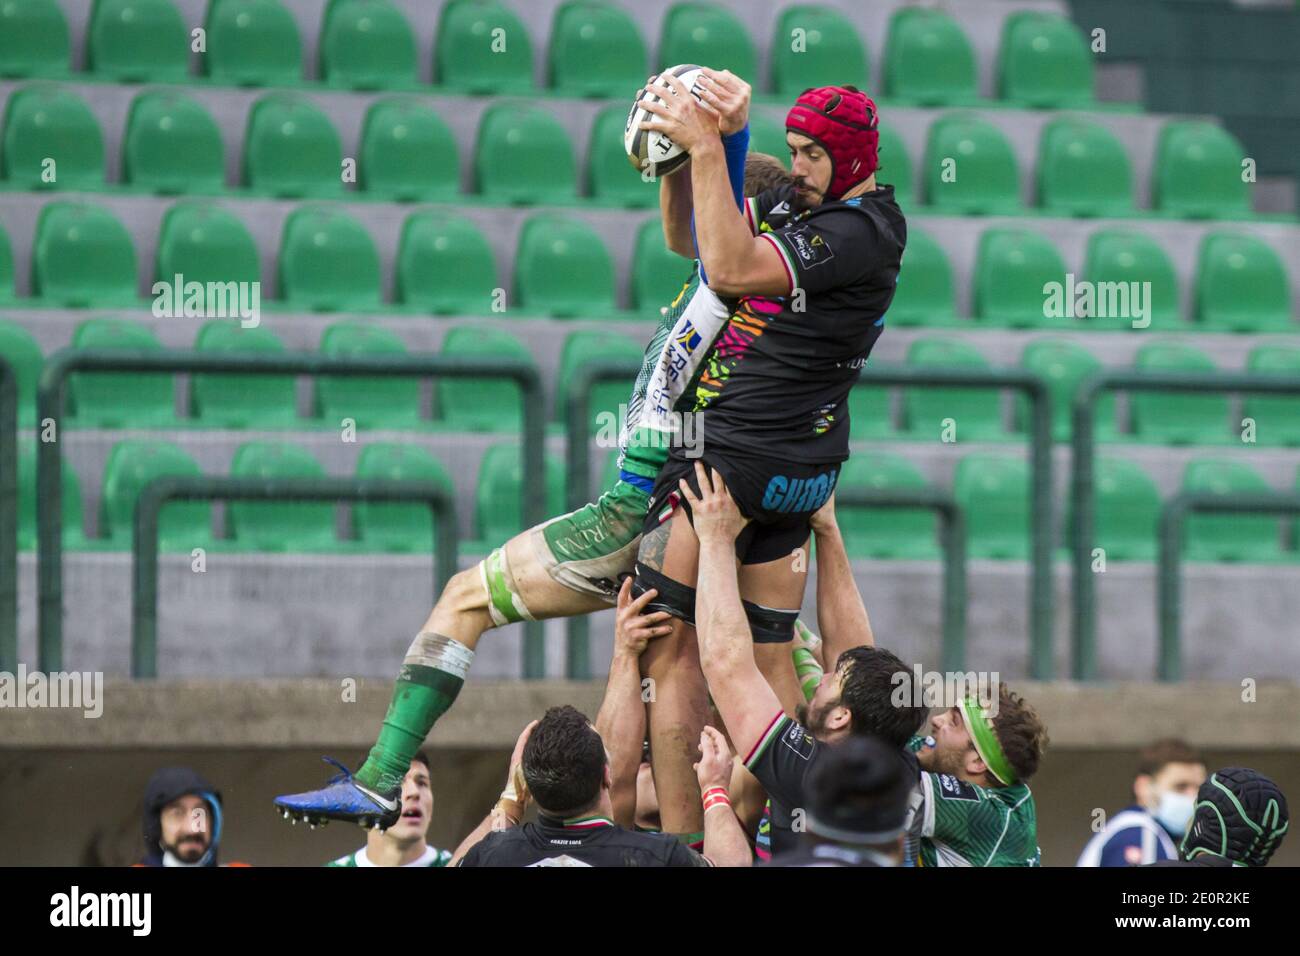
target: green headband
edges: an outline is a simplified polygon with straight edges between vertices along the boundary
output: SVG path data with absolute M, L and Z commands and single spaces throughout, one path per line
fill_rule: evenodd
M 973 697 L 967 696 L 960 701 L 959 708 L 970 736 L 977 752 L 995 778 L 1006 787 L 1018 781 L 1016 775 L 1005 755 L 994 731 L 993 724 L 977 700 Z

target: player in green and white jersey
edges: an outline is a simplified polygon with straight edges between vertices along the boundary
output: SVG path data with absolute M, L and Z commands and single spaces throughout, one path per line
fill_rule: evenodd
M 1032 708 L 1019 696 L 1000 686 L 996 712 L 969 696 L 931 718 L 928 738 L 915 737 L 910 744 L 923 771 L 913 802 L 914 815 L 909 828 L 908 856 L 921 866 L 1040 866 L 1035 804 L 1027 782 L 1037 769 L 1047 742 L 1046 729 Z
M 433 799 L 428 762 L 424 753 L 416 753 L 402 785 L 402 812 L 398 822 L 385 831 L 372 830 L 368 833 L 366 845 L 351 853 L 327 863 L 326 867 L 446 867 L 452 858 L 452 852 L 430 846 L 425 840 L 431 821 Z
M 728 308 L 708 287 L 696 258 L 691 276 L 663 315 L 648 348 L 630 400 L 626 424 L 620 436 L 620 479 L 594 502 L 516 535 L 473 569 L 460 572 L 452 578 L 407 653 L 397 679 L 387 716 L 368 758 L 355 775 L 347 773 L 320 790 L 277 797 L 274 803 L 286 818 L 309 820 L 339 819 L 386 827 L 397 819 L 401 776 L 437 719 L 451 706 L 468 672 L 477 642 L 485 631 L 517 622 L 573 616 L 607 608 L 615 604 L 620 574 L 632 571 L 655 479 L 676 435 L 678 403 L 696 378 L 703 359 L 729 316 Z M 791 177 L 776 158 L 748 153 L 748 96 L 735 103 L 719 102 L 719 127 L 739 205 L 742 193 L 752 196 Z M 689 163 L 673 175 L 689 176 Z

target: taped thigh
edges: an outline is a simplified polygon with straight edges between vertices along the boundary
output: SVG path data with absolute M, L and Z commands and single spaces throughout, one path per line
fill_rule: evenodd
M 535 620 L 526 605 L 510 570 L 505 547 L 498 547 L 479 566 L 481 578 L 488 596 L 488 610 L 494 625 L 498 627 L 513 623 Z
M 651 588 L 658 592 L 655 599 L 646 607 L 645 612 L 663 611 L 694 626 L 696 589 L 676 581 L 657 571 L 638 562 L 635 566 L 635 575 L 633 583 L 632 594 L 635 599 Z
M 799 609 L 790 610 L 770 608 L 745 600 L 741 600 L 749 623 L 754 643 L 789 643 L 793 638 L 794 625 L 799 613 Z

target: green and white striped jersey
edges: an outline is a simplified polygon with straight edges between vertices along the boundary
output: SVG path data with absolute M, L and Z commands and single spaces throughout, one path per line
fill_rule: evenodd
M 700 279 L 698 260 L 691 275 L 662 318 L 644 353 L 643 364 L 628 402 L 626 418 L 620 431 L 618 467 L 653 482 L 666 460 L 670 448 L 683 427 L 680 413 L 691 408 L 682 398 L 698 380 L 704 359 L 730 315 L 728 308 Z
M 1030 789 L 1023 783 L 994 788 L 983 787 L 950 775 L 922 771 L 913 803 L 915 809 L 909 842 L 917 844 L 917 866 L 969 866 L 974 867 L 1039 866 L 1041 857 L 1036 834 L 1036 809 Z
M 439 849 L 426 845 L 423 854 L 415 860 L 402 866 L 405 867 L 444 867 L 448 865 L 453 855 L 450 851 Z M 326 867 L 374 867 L 378 865 L 369 860 L 364 846 L 355 852 L 326 863 Z

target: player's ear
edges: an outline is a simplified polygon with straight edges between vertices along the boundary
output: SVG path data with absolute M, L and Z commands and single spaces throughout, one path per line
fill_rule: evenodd
M 612 790 L 612 779 L 609 762 L 607 757 L 603 770 L 602 777 L 602 788 L 606 790 Z
M 965 767 L 967 773 L 972 777 L 976 777 L 987 772 L 988 768 L 976 749 L 972 746 L 968 751 Z

